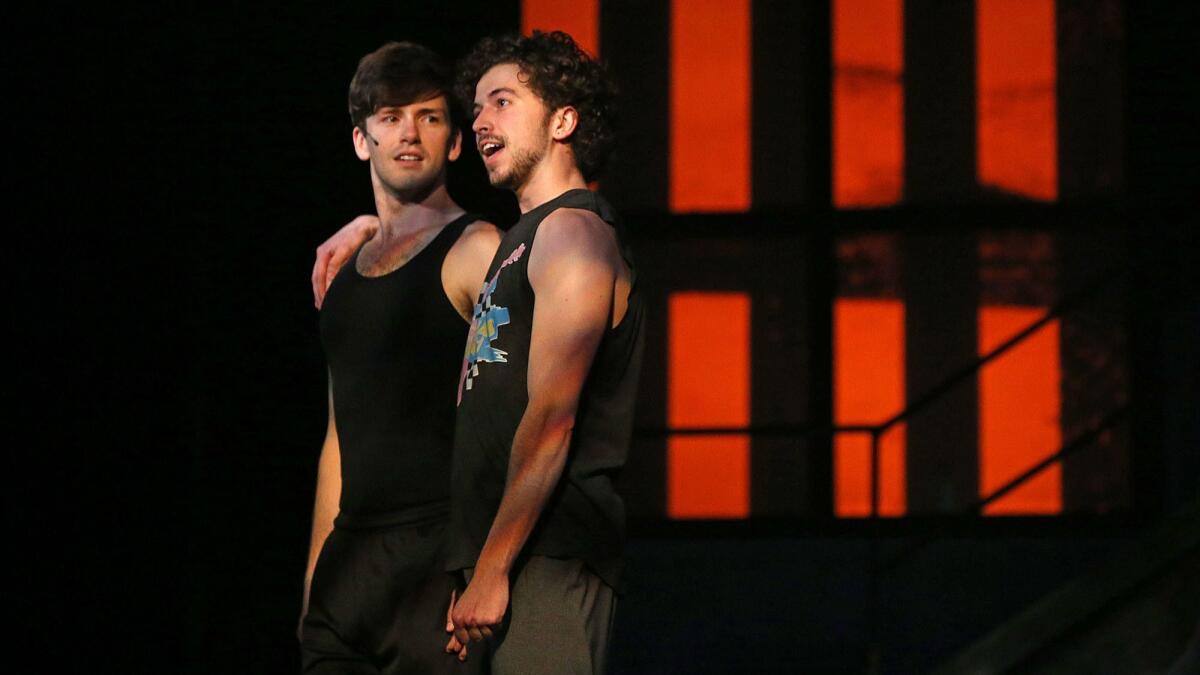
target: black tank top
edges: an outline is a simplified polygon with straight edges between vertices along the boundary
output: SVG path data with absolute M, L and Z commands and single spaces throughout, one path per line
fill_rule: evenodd
M 331 283 L 320 314 L 320 332 L 330 371 L 341 460 L 342 487 L 337 527 L 371 527 L 401 523 L 447 513 L 458 363 L 466 325 L 442 290 L 441 271 L 446 254 L 475 216 L 467 214 L 447 224 L 417 255 L 396 270 L 379 277 L 363 277 L 357 270 L 358 251 Z
M 526 268 L 539 224 L 557 208 L 577 208 L 591 211 L 616 228 L 623 255 L 633 271 L 633 265 L 618 218 L 609 204 L 593 192 L 574 189 L 528 212 L 506 233 L 492 262 L 475 310 L 459 381 L 459 403 L 455 440 L 448 570 L 474 566 L 496 514 L 504 490 L 513 436 L 528 404 L 527 369 L 535 297 Z M 581 394 L 566 467 L 522 553 L 581 559 L 609 585 L 618 588 L 625 534 L 624 506 L 612 483 L 625 463 L 631 436 L 636 390 L 642 355 L 643 311 L 634 270 L 627 310 L 618 326 L 605 332 Z

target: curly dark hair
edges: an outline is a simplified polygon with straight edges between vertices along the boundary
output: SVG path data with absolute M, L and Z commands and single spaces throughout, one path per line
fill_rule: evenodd
M 567 33 L 534 31 L 531 36 L 509 35 L 482 39 L 460 62 L 455 92 L 465 110 L 471 110 L 477 82 L 489 69 L 502 64 L 515 64 L 529 79 L 527 84 L 552 111 L 569 105 L 578 112 L 579 122 L 571 140 L 576 161 L 586 181 L 592 181 L 601 173 L 615 143 L 616 107 L 617 90 L 603 65 L 589 57 Z
M 361 58 L 349 88 L 348 104 L 351 120 L 355 126 L 365 129 L 366 119 L 384 106 L 401 106 L 443 95 L 447 96 L 451 128 L 455 130 L 462 128 L 464 120 L 453 102 L 453 71 L 448 62 L 429 48 L 416 43 L 392 41 Z

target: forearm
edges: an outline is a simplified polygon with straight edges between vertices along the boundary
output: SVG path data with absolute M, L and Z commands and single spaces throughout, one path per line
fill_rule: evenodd
M 363 240 L 372 238 L 378 233 L 380 226 L 380 222 L 378 216 L 373 214 L 364 214 L 355 218 L 350 224 L 357 228 L 361 235 Z
M 504 493 L 497 513 L 477 563 L 476 574 L 488 572 L 507 575 L 537 522 L 565 467 L 571 436 L 574 414 L 529 407 L 521 420 L 514 438 Z

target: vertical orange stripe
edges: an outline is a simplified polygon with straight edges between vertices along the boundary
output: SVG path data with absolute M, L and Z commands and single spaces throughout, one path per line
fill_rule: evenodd
M 837 425 L 873 424 L 899 412 L 905 406 L 905 377 L 904 304 L 895 300 L 837 299 L 834 306 L 834 418 Z M 835 512 L 838 517 L 870 516 L 870 437 L 865 434 L 840 433 L 835 439 L 834 452 Z M 880 455 L 880 515 L 901 516 L 906 511 L 905 468 L 906 434 L 902 423 L 891 429 L 882 439 Z
M 834 0 L 832 14 L 833 72 L 833 200 L 836 207 L 879 207 L 898 203 L 902 197 L 904 154 L 903 127 L 903 0 Z
M 1059 344 L 1059 322 L 1055 320 L 984 368 L 979 379 L 980 425 L 980 492 L 984 497 L 1061 448 L 1060 414 L 1061 410 Z M 1013 514 L 1058 514 L 1062 509 L 1061 464 L 1054 464 L 985 510 L 986 515 Z M 1044 315 L 1044 308 L 988 306 L 981 308 L 979 319 L 979 350 L 985 354 Z
M 599 0 L 522 0 L 521 21 L 522 34 L 529 35 L 533 30 L 550 31 L 558 30 L 570 34 L 581 48 L 593 57 L 599 56 Z
M 668 311 L 668 424 L 672 427 L 748 426 L 750 418 L 750 298 L 744 293 L 679 292 L 670 294 Z M 750 510 L 749 436 L 739 435 L 673 437 L 668 440 L 668 472 L 667 511 L 670 518 L 746 518 Z
M 1034 199 L 1055 200 L 1058 193 L 1057 159 L 1055 5 L 1054 0 L 976 0 L 977 61 L 977 179 L 980 184 Z
M 724 212 L 748 210 L 751 202 L 750 153 L 751 149 L 750 0 L 672 0 L 671 12 L 670 157 L 669 204 L 673 212 L 706 211 Z

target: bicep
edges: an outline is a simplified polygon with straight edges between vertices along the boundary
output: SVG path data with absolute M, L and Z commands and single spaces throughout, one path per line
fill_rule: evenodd
M 534 286 L 535 299 L 527 383 L 530 401 L 543 401 L 554 407 L 564 407 L 573 412 L 596 351 L 607 327 L 612 303 L 613 271 L 603 259 L 562 255 L 544 265 Z

